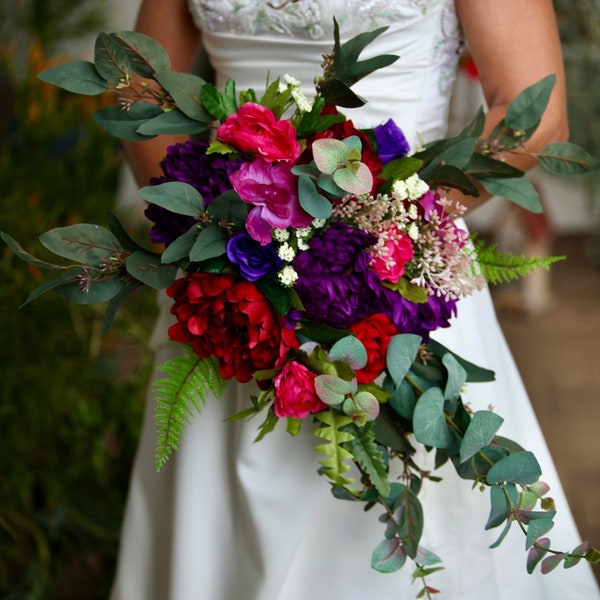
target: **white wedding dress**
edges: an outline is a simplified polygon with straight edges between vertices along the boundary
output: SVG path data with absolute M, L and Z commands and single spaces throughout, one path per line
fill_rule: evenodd
M 328 482 L 317 475 L 319 455 L 313 451 L 317 440 L 307 431 L 293 439 L 282 425 L 258 444 L 252 444 L 260 421 L 222 424 L 222 420 L 247 405 L 250 386 L 229 382 L 222 399 L 211 399 L 201 415 L 193 419 L 176 454 L 158 474 L 154 466 L 155 445 L 154 404 L 150 401 L 133 471 L 112 600 L 386 600 L 414 598 L 421 586 L 411 580 L 412 564 L 393 574 L 379 574 L 370 568 L 370 553 L 384 536 L 377 509 L 364 514 L 360 504 L 333 499 Z M 395 64 L 364 79 L 353 88 L 370 102 L 352 116 L 359 126 L 375 125 L 393 117 L 413 144 L 444 135 L 460 35 L 452 0 L 288 0 L 258 1 L 192 0 L 190 5 L 221 86 L 227 77 L 236 80 L 238 90 L 264 87 L 268 70 L 272 79 L 288 73 L 298 78 L 310 91 L 314 76 L 320 72 L 321 53 L 331 51 L 333 14 L 338 18 L 343 39 L 376 26 L 389 25 L 390 29 L 365 51 L 365 56 L 393 52 L 401 57 Z M 591 600 L 600 597 L 591 569 L 581 564 L 567 571 L 561 567 L 548 575 L 526 574 L 525 538 L 515 526 L 499 549 L 488 549 L 500 530 L 483 531 L 489 511 L 489 495 L 471 489 L 471 483 L 457 478 L 452 467 L 445 465 L 442 483 L 425 482 L 421 494 L 426 524 L 421 544 L 442 557 L 445 569 L 429 577 L 428 583 L 453 600 L 518 600 L 522 599 Z M 497 382 L 469 385 L 465 399 L 475 409 L 493 405 L 506 420 L 501 432 L 536 453 L 559 510 L 555 528 L 549 533 L 555 548 L 568 551 L 581 542 L 542 434 L 495 317 L 488 291 L 459 302 L 459 317 L 451 328 L 433 336 L 463 357 L 496 371 Z M 179 350 L 167 341 L 168 307 L 166 302 L 153 339 L 159 365 Z

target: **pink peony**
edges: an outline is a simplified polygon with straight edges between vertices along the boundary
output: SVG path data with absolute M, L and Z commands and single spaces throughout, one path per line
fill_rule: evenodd
M 301 228 L 306 227 L 312 222 L 312 217 L 303 210 L 299 203 L 297 188 L 297 177 L 291 173 L 292 165 L 285 163 L 270 164 L 259 158 L 249 163 L 244 163 L 239 170 L 230 175 L 230 180 L 234 188 L 243 201 L 254 206 L 247 217 L 246 228 L 251 237 L 264 245 L 272 240 L 271 228 L 278 228 L 285 229 L 289 227 Z
M 290 417 L 295 418 L 306 418 L 309 414 L 316 413 L 329 407 L 320 400 L 316 393 L 314 383 L 316 375 L 303 365 L 292 360 L 284 366 L 283 370 L 274 378 L 275 392 L 274 408 L 276 415 L 280 418 Z
M 412 243 L 409 237 L 403 233 L 395 225 L 391 228 L 386 230 L 390 237 L 385 243 L 384 247 L 386 251 L 385 255 L 375 257 L 371 263 L 371 266 L 381 280 L 389 281 L 395 283 L 402 277 L 406 265 L 413 257 L 414 253 Z
M 229 115 L 217 131 L 217 138 L 243 152 L 256 154 L 268 162 L 281 161 L 295 161 L 301 153 L 301 147 L 296 138 L 296 131 L 289 121 L 283 119 L 278 121 L 273 113 L 267 108 L 261 105 L 249 102 L 242 105 L 237 112 Z

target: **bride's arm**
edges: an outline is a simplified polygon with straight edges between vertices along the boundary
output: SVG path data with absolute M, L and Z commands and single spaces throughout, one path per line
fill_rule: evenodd
M 468 46 L 478 70 L 483 92 L 488 106 L 485 133 L 489 132 L 503 117 L 509 103 L 522 90 L 552 73 L 556 75 L 556 83 L 546 111 L 536 132 L 526 144 L 525 149 L 536 152 L 550 142 L 567 140 L 568 126 L 562 53 L 552 0 L 456 0 L 456 5 Z M 505 160 L 524 171 L 535 165 L 535 158 L 522 155 L 505 154 Z M 467 199 L 465 203 L 471 209 L 479 205 L 485 198 L 475 200 Z
M 172 69 L 176 71 L 187 72 L 191 71 L 201 46 L 200 34 L 194 25 L 185 0 L 143 0 L 137 16 L 136 31 L 150 36 L 163 46 L 170 56 Z M 160 174 L 159 163 L 165 154 L 166 146 L 186 140 L 185 136 L 160 136 L 144 142 L 125 142 L 123 146 L 126 159 L 139 186 L 147 185 L 149 176 Z

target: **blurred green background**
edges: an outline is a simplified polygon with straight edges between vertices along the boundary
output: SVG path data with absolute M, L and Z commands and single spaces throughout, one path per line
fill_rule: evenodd
M 31 305 L 18 309 L 44 274 L 16 259 L 4 244 L 0 248 L 0 458 L 0 598 L 5 600 L 64 599 L 106 599 L 112 576 L 128 476 L 140 426 L 146 385 L 151 367 L 151 354 L 146 345 L 156 312 L 153 293 L 142 290 L 128 300 L 107 337 L 102 335 L 102 309 L 67 304 L 50 293 Z M 94 126 L 90 116 L 103 100 L 76 97 L 41 83 L 35 76 L 42 69 L 74 57 L 64 52 L 106 28 L 107 2 L 84 0 L 0 0 L 0 183 L 1 195 L 0 228 L 36 253 L 45 254 L 36 238 L 47 229 L 76 222 L 106 223 L 106 214 L 115 209 L 122 165 L 118 144 Z M 600 17 L 596 0 L 555 0 L 565 51 L 570 96 L 572 140 L 600 156 L 600 79 L 596 76 L 600 63 Z M 122 213 L 120 217 L 136 225 L 136 218 Z

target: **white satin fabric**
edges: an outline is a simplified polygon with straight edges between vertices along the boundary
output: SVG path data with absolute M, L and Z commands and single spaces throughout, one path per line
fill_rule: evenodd
M 252 386 L 229 382 L 222 399 L 211 399 L 201 415 L 193 419 L 176 454 L 158 474 L 154 469 L 155 435 L 152 398 L 149 403 L 133 471 L 112 600 L 384 600 L 413 598 L 421 587 L 412 581 L 410 564 L 396 574 L 382 575 L 370 568 L 371 551 L 384 536 L 377 509 L 363 514 L 361 505 L 333 499 L 327 481 L 317 475 L 319 455 L 314 452 L 316 441 L 308 429 L 294 439 L 280 426 L 257 445 L 253 443 L 258 422 L 222 424 L 222 420 L 246 406 Z M 262 89 L 269 69 L 272 78 L 289 73 L 300 79 L 309 90 L 323 53 L 332 49 L 331 15 L 340 16 L 344 38 L 366 26 L 391 25 L 365 54 L 399 53 L 397 64 L 360 82 L 355 89 L 370 102 L 352 116 L 359 125 L 374 125 L 393 116 L 414 144 L 444 134 L 449 92 L 459 33 L 452 2 L 447 0 L 354 1 L 316 2 L 312 0 L 262 2 L 230 2 L 190 1 L 197 23 L 205 29 L 204 41 L 221 85 L 227 77 L 235 79 L 239 90 L 250 87 Z M 443 483 L 425 482 L 421 494 L 426 523 L 422 544 L 442 557 L 445 569 L 427 580 L 450 600 L 517 600 L 521 599 L 592 600 L 600 596 L 590 568 L 581 565 L 569 570 L 559 569 L 546 576 L 525 573 L 525 538 L 515 526 L 500 548 L 488 550 L 500 531 L 484 532 L 489 510 L 488 494 L 472 491 L 470 483 L 459 479 L 448 465 L 442 469 Z M 493 405 L 505 419 L 501 433 L 520 442 L 537 455 L 560 512 L 550 537 L 557 549 L 572 550 L 580 539 L 545 442 L 496 318 L 488 291 L 459 302 L 459 319 L 434 337 L 464 357 L 496 371 L 496 383 L 469 385 L 465 399 L 475 410 Z M 165 298 L 153 340 L 158 365 L 178 351 L 167 339 L 168 304 Z M 280 15 L 276 10 L 293 10 L 289 19 Z

